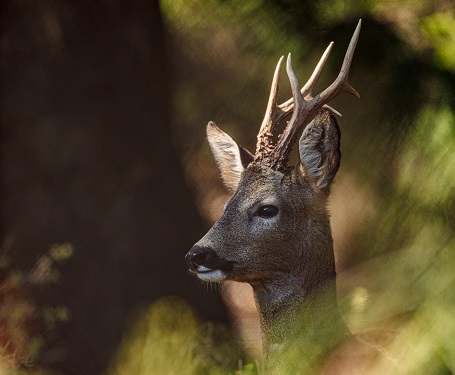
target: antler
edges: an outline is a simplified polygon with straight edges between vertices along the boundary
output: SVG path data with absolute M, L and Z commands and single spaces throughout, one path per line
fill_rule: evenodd
M 276 118 L 277 114 L 281 114 L 282 110 L 277 105 L 277 99 L 279 84 L 279 76 L 284 56 L 282 56 L 279 60 L 275 70 L 272 82 L 270 94 L 266 111 L 264 118 L 257 136 L 256 154 L 256 161 L 260 161 L 272 152 L 274 148 L 274 144 L 273 135 L 280 120 Z
M 312 90 L 316 84 L 328 59 L 330 53 L 335 42 L 331 42 L 324 52 L 316 67 L 311 76 L 307 82 L 300 91 L 304 98 L 312 98 Z M 282 111 L 283 115 L 279 119 L 280 121 L 293 109 L 294 105 L 294 98 L 290 98 L 290 99 L 283 103 L 278 106 Z
M 333 42 L 328 46 L 306 84 L 299 91 L 299 84 L 291 64 L 291 54 L 288 55 L 286 68 L 291 86 L 293 98 L 277 106 L 278 79 L 283 57 L 278 62 L 273 79 L 271 91 L 265 116 L 259 132 L 255 158 L 256 162 L 268 159 L 273 169 L 282 169 L 288 161 L 290 152 L 298 134 L 318 110 L 341 93 L 346 92 L 360 97 L 356 90 L 349 84 L 348 77 L 351 64 L 361 27 L 360 19 L 352 37 L 345 56 L 339 75 L 333 83 L 319 94 L 312 98 L 312 91 L 320 76 L 333 46 Z M 277 145 L 273 148 L 273 134 L 277 126 L 292 110 L 292 116 L 283 133 L 279 138 Z

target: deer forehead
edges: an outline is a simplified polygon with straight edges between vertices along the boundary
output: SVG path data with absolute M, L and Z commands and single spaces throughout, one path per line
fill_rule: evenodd
M 283 183 L 283 174 L 266 167 L 253 165 L 248 167 L 243 173 L 241 179 L 237 188 L 230 200 L 229 199 L 228 204 L 234 203 L 240 207 L 238 208 L 244 208 L 254 202 L 265 201 L 278 200 L 278 197 L 286 190 L 286 186 Z
M 291 176 L 271 169 L 267 167 L 252 164 L 243 172 L 242 177 L 237 189 L 225 205 L 225 211 L 232 209 L 243 211 L 247 211 L 259 205 L 275 205 L 283 208 L 289 204 L 294 205 L 304 205 L 310 193 L 305 190 L 311 190 L 309 187 L 303 186 L 299 183 L 292 182 Z

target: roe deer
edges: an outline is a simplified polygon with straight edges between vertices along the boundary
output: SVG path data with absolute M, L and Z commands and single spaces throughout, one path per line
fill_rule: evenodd
M 286 68 L 292 90 L 293 98 L 277 106 L 278 80 L 283 57 L 279 61 L 274 74 L 266 113 L 257 137 L 256 151 L 254 156 L 239 145 L 211 121 L 207 128 L 208 141 L 225 185 L 232 194 L 221 217 L 201 240 L 185 255 L 189 268 L 199 279 L 209 282 L 232 280 L 251 284 L 259 311 L 266 355 L 277 359 L 281 354 L 274 356 L 274 352 L 283 353 L 289 338 L 299 331 L 298 343 L 303 353 L 310 353 L 308 347 L 322 346 L 330 350 L 349 332 L 339 313 L 336 299 L 335 264 L 327 202 L 330 187 L 340 164 L 340 131 L 331 109 L 325 104 L 343 92 L 359 95 L 348 81 L 349 70 L 360 31 L 360 20 L 348 48 L 338 77 L 330 86 L 314 97 L 312 91 L 328 58 L 333 42 L 327 48 L 310 78 L 301 90 L 291 65 L 291 55 L 288 55 Z M 299 141 L 299 162 L 295 167 L 288 164 L 292 147 L 303 128 L 303 133 Z M 293 113 L 281 135 L 276 135 L 278 123 Z M 330 337 L 321 337 L 324 326 L 329 326 Z M 316 293 L 324 289 L 323 298 Z M 324 349 L 319 349 L 318 355 L 324 355 Z M 297 322 L 303 329 L 296 328 Z

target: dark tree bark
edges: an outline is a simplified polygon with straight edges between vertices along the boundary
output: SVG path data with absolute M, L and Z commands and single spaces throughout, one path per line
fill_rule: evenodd
M 14 236 L 14 245 L 10 253 L 17 265 L 28 268 L 55 243 L 71 242 L 76 254 L 62 269 L 62 282 L 48 297 L 48 303 L 69 305 L 73 318 L 56 346 L 65 348 L 66 356 L 60 367 L 67 373 L 88 375 L 100 373 L 121 339 L 127 316 L 137 306 L 169 294 L 184 296 L 197 307 L 203 317 L 216 320 L 226 320 L 225 313 L 217 293 L 208 293 L 188 276 L 183 256 L 204 230 L 185 183 L 176 152 L 173 148 L 168 113 L 169 91 L 163 28 L 157 1 L 141 0 L 92 1 L 37 0 L 21 2 L 8 1 L 1 15 L 2 31 L 4 182 L 3 208 L 4 234 Z

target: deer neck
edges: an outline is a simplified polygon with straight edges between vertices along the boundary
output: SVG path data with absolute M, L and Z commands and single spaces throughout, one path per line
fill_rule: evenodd
M 299 346 L 312 345 L 323 346 L 327 348 L 333 347 L 349 332 L 338 309 L 336 293 L 336 275 L 334 257 L 331 249 L 325 262 L 318 263 L 317 267 L 311 268 L 306 267 L 308 259 L 301 259 L 296 263 L 302 265 L 290 272 L 282 273 L 258 285 L 253 285 L 254 294 L 260 315 L 264 344 L 265 354 L 269 355 L 275 349 L 285 347 L 290 340 L 298 340 Z M 326 264 L 324 268 L 321 263 Z

